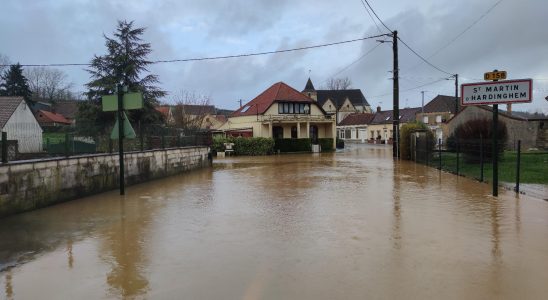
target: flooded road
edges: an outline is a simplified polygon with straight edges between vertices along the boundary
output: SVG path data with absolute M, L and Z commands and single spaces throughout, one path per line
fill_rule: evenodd
M 309 154 L 216 159 L 214 167 L 127 188 L 125 198 L 113 191 L 0 220 L 0 299 L 402 299 L 547 299 L 548 292 L 548 202 L 503 191 L 497 199 L 489 196 L 491 186 L 407 162 L 393 164 L 390 148 L 355 146 L 342 152 L 317 155 Z

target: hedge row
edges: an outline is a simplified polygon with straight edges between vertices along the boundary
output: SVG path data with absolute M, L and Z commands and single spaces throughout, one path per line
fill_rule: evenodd
M 234 154 L 237 155 L 251 155 L 249 156 L 265 155 L 273 153 L 274 144 L 274 140 L 270 138 L 254 137 L 253 138 L 235 137 L 221 138 L 217 137 L 213 139 L 211 147 L 213 151 L 219 152 L 223 152 L 225 149 L 225 143 L 233 143 Z
M 334 150 L 333 147 L 333 139 L 331 138 L 319 138 L 318 141 L 319 144 L 322 152 L 329 152 Z M 344 143 L 343 146 L 344 148 Z
M 301 139 L 276 139 L 274 148 L 276 151 L 285 152 L 310 152 L 311 150 L 311 139 L 307 138 L 303 138 Z

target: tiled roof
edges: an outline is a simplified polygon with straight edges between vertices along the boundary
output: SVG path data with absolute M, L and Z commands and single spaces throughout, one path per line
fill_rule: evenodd
M 0 97 L 0 128 L 1 130 L 8 121 L 21 102 L 22 101 L 24 100 L 23 97 Z
M 376 114 L 366 113 L 355 113 L 349 115 L 341 121 L 338 125 L 339 126 L 362 125 L 365 125 L 370 123 L 374 118 Z
M 457 113 L 456 112 L 456 97 L 442 95 L 438 95 L 424 106 L 424 113 L 428 113 L 449 112 L 453 114 Z
M 167 118 L 169 115 L 170 107 L 168 106 L 157 106 L 159 107 L 155 107 L 156 111 L 160 112 L 163 116 Z
M 68 119 L 75 119 L 78 112 L 78 106 L 79 102 L 77 101 L 57 101 L 53 106 L 53 111 L 57 113 L 62 115 Z
M 346 90 L 317 90 L 317 98 L 319 106 L 323 106 L 328 99 L 331 99 L 335 105 L 342 106 L 347 97 L 354 106 L 370 106 L 360 89 L 348 89 Z
M 217 112 L 216 111 L 215 107 L 212 105 L 196 105 L 185 104 L 181 105 L 178 105 L 185 114 L 192 115 L 204 115 L 209 114 L 213 115 Z
M 64 124 L 68 125 L 72 123 L 62 115 L 60 114 L 47 111 L 43 110 L 40 110 L 36 112 L 35 116 L 39 123 L 51 123 L 51 122 Z
M 399 109 L 400 119 L 400 123 L 406 123 L 411 122 L 415 120 L 415 114 L 421 111 L 421 108 L 405 108 Z M 385 124 L 393 122 L 393 113 L 392 109 L 387 111 L 376 112 L 374 119 L 371 122 L 371 124 Z
M 275 102 L 286 101 L 308 103 L 312 103 L 316 102 L 283 82 L 278 82 L 267 89 L 255 98 L 241 107 L 232 114 L 231 117 L 246 116 L 260 114 L 264 114 L 271 105 Z

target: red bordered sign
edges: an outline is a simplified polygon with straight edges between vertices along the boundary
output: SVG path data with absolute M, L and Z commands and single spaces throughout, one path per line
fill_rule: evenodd
M 462 84 L 461 87 L 461 105 L 480 105 L 497 104 L 520 103 L 530 103 L 532 100 L 532 79 L 520 79 L 518 80 L 512 80 L 489 82 Z

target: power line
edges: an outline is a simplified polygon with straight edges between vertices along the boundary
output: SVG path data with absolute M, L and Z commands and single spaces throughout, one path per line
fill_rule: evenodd
M 419 54 L 408 45 L 400 38 L 398 38 L 403 44 L 405 46 L 413 53 L 422 60 L 429 65 L 435 69 L 439 71 L 448 75 L 453 75 L 453 74 L 443 70 L 440 68 L 434 65 L 427 60 L 422 56 Z
M 234 55 L 218 56 L 209 57 L 191 58 L 182 59 L 162 60 L 157 60 L 149 62 L 152 64 L 196 61 L 217 60 L 235 58 L 245 57 L 258 56 L 282 53 L 306 50 L 325 47 L 350 43 L 386 36 L 386 34 L 381 34 L 379 35 L 371 36 L 360 38 L 342 41 L 323 44 L 286 49 L 262 52 L 250 53 L 238 54 Z M 54 67 L 77 66 L 91 66 L 91 63 L 60 63 L 56 64 L 21 64 L 21 66 L 28 67 Z M 6 65 L 0 65 L 1 66 L 12 66 L 12 64 L 8 64 Z
M 446 44 L 435 51 L 429 56 L 428 57 L 429 59 L 435 56 L 445 49 L 458 39 L 463 35 L 492 11 L 495 7 L 499 5 L 503 0 L 499 0 L 493 5 L 477 19 L 451 40 Z M 413 69 L 420 65 L 421 63 L 418 64 L 408 69 Z
M 347 70 L 349 68 L 361 60 L 376 49 L 380 44 L 381 43 L 377 43 L 374 47 L 369 50 L 364 54 L 360 57 L 351 63 L 340 70 L 329 77 L 325 80 L 323 81 L 325 82 L 331 78 L 332 78 Z
M 428 61 L 423 57 L 420 55 L 408 45 L 400 38 L 398 36 L 398 40 L 399 40 L 412 52 L 422 60 L 432 67 L 441 72 L 449 75 L 453 75 L 454 74 L 445 71 L 434 65 Z M 371 10 L 373 13 L 385 28 L 391 32 L 393 32 L 380 18 L 376 13 L 369 3 L 368 0 L 364 0 L 367 5 Z
M 375 16 L 384 27 L 390 32 L 392 32 L 392 31 L 379 17 L 369 3 L 368 0 L 364 0 L 367 5 Z
M 362 4 L 367 13 L 373 22 L 377 29 L 379 33 L 382 33 L 382 31 L 375 20 L 371 14 L 364 1 L 365 0 L 360 0 L 360 1 Z
M 402 92 L 406 92 L 417 89 L 427 86 L 432 85 L 439 82 L 447 80 L 449 78 L 441 78 L 434 81 L 417 86 L 400 91 Z M 371 96 L 368 98 L 374 98 L 381 97 L 389 95 L 392 95 L 392 92 L 388 93 L 382 94 L 381 95 Z

